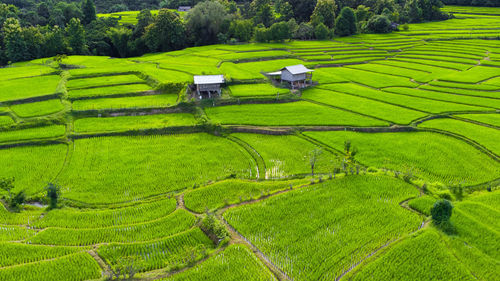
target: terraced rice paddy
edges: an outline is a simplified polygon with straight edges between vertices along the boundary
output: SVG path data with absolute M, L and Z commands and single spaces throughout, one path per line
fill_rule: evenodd
M 2 175 L 5 177 L 14 177 L 16 180 L 16 192 L 24 190 L 29 194 L 36 194 L 42 191 L 46 183 L 54 179 L 54 178 L 62 167 L 67 153 L 67 145 L 59 144 L 61 145 L 32 146 L 28 146 L 4 149 L 0 155 L 1 162 L 10 164 L 2 167 Z
M 17 141 L 23 141 L 35 139 L 39 139 L 56 138 L 64 135 L 65 131 L 65 126 L 60 126 L 55 125 L 53 126 L 48 126 L 31 128 L 18 130 L 12 130 L 4 132 L 0 132 L 0 143 L 7 143 Z
M 413 280 L 420 278 L 424 278 L 427 280 L 434 280 L 439 278 L 444 274 L 448 280 L 474 280 L 465 267 L 447 250 L 445 245 L 439 240 L 439 234 L 434 231 L 428 231 L 417 235 L 411 236 L 397 245 L 386 255 L 379 259 L 375 262 L 370 264 L 358 273 L 353 276 L 350 280 L 378 280 L 392 278 L 396 278 L 399 280 Z M 419 265 L 430 264 L 439 265 L 439 269 L 429 271 Z M 406 255 L 409 251 L 413 254 L 410 256 Z M 407 275 L 409 271 L 414 275 Z M 433 275 L 439 273 L 438 275 Z
M 415 195 L 416 190 L 405 184 L 387 177 L 358 176 L 353 179 L 346 178 L 325 184 L 287 193 L 257 204 L 249 205 L 227 212 L 224 217 L 264 253 L 293 279 L 302 280 L 334 279 L 340 276 L 346 268 L 350 267 L 372 251 L 389 241 L 398 238 L 401 233 L 412 231 L 418 228 L 420 221 L 418 216 L 407 212 L 398 206 L 398 202 Z M 358 202 L 355 208 L 352 202 Z M 355 194 L 349 191 L 354 188 Z M 384 213 L 383 217 L 376 214 Z M 290 222 L 283 224 L 285 220 Z
M 10 116 L 0 116 L 0 126 L 5 126 L 13 124 L 14 122 Z
M 144 81 L 135 75 L 115 75 L 111 76 L 107 76 L 88 78 L 72 79 L 68 81 L 67 86 L 69 90 L 76 89 L 86 89 L 96 87 L 108 86 L 124 84 L 129 84 L 144 83 Z
M 483 154 L 476 148 L 452 137 L 445 136 L 437 133 L 419 132 L 397 133 L 375 133 L 337 132 L 306 132 L 305 134 L 333 147 L 341 150 L 345 140 L 349 140 L 359 151 L 358 160 L 370 166 L 381 167 L 402 172 L 410 171 L 426 180 L 437 181 L 447 184 L 455 184 L 462 183 L 470 185 L 480 183 L 486 178 L 492 180 L 496 178 L 500 171 L 500 167 L 494 160 Z M 441 165 L 448 162 L 446 166 Z M 441 153 L 436 154 L 437 150 Z
M 426 116 L 426 113 L 395 106 L 385 103 L 353 95 L 345 94 L 331 90 L 326 90 L 315 88 L 304 92 L 303 98 L 341 108 L 358 113 L 364 114 L 399 124 L 408 124 L 412 121 Z M 331 88 L 335 88 L 333 84 Z
M 22 118 L 30 117 L 43 116 L 48 115 L 62 111 L 64 107 L 59 99 L 51 99 L 51 100 L 36 102 L 35 103 L 19 104 L 11 106 L 13 113 Z
M 228 247 L 225 251 L 211 258 L 202 264 L 187 271 L 170 278 L 164 280 L 202 280 L 209 279 L 215 276 L 224 280 L 233 280 L 235 281 L 244 279 L 254 281 L 277 280 L 272 274 L 262 263 L 262 262 L 255 258 L 245 246 L 237 245 L 233 245 Z
M 191 187 L 195 184 L 202 184 L 212 180 L 222 179 L 232 174 L 244 178 L 254 178 L 256 174 L 255 168 L 246 151 L 227 140 L 206 134 L 186 134 L 170 136 L 125 137 L 102 137 L 76 140 L 73 147 L 72 160 L 60 174 L 59 181 L 64 187 L 63 193 L 65 197 L 80 201 L 104 203 L 120 202 L 140 199 L 148 196 L 162 194 Z M 191 152 L 189 157 L 178 152 L 186 149 Z M 220 155 L 218 151 L 225 151 Z
M 184 113 L 171 113 L 173 114 L 161 115 L 127 116 L 113 117 L 100 117 L 78 119 L 74 123 L 74 129 L 76 133 L 86 133 L 109 132 L 151 129 L 157 129 L 170 127 L 187 126 L 195 125 L 196 121 L 192 114 Z
M 19 266 L 4 268 L 0 269 L 0 280 L 23 280 L 23 281 L 44 279 L 51 280 L 82 280 L 100 278 L 100 268 L 97 262 L 87 253 L 82 252 L 73 255 L 69 255 L 51 260 L 45 260 L 34 263 L 23 264 Z M 64 268 L 64 272 L 60 271 L 61 268 Z
M 274 136 L 254 134 L 234 134 L 233 136 L 245 142 L 257 151 L 264 161 L 265 167 L 265 179 L 281 178 L 285 178 L 290 176 L 309 173 L 310 169 L 307 157 L 308 153 L 315 149 L 321 148 L 297 136 Z M 317 160 L 316 167 L 316 172 L 323 173 L 331 173 L 338 163 L 336 156 L 328 151 L 324 151 Z
M 235 204 L 256 199 L 287 189 L 310 183 L 308 180 L 290 180 L 263 182 L 259 182 L 235 180 L 227 180 L 203 187 L 195 189 L 187 193 L 184 197 L 185 203 L 187 208 L 198 213 L 202 213 L 207 210 L 213 210 L 221 208 L 231 204 Z
M 116 242 L 129 242 L 152 240 L 175 234 L 186 230 L 193 226 L 196 220 L 194 216 L 183 210 L 180 210 L 170 215 L 156 220 L 152 222 L 139 223 L 130 225 L 112 227 L 85 229 L 57 228 L 49 227 L 27 241 L 28 243 L 33 244 L 61 245 L 72 246 L 84 246 L 103 243 Z
M 236 97 L 249 96 L 279 96 L 279 94 L 285 94 L 290 91 L 287 89 L 276 88 L 268 84 L 244 84 L 238 85 L 230 86 L 231 95 Z
M 70 91 L 69 94 L 70 98 L 75 99 L 87 98 L 92 97 L 112 96 L 138 93 L 143 93 L 147 91 L 151 91 L 152 89 L 151 87 L 145 84 L 133 84 L 131 85 L 122 85 L 116 86 L 95 88 L 75 90 Z
M 279 126 L 302 125 L 335 125 L 358 126 L 382 126 L 388 124 L 382 121 L 334 108 L 327 107 L 304 101 L 298 101 L 300 102 L 276 104 L 259 104 L 235 105 L 216 107 L 206 107 L 205 111 L 210 119 L 215 122 L 227 125 L 260 125 Z M 314 115 L 307 114 L 314 111 Z
M 500 127 L 500 115 L 494 114 L 465 114 L 461 115 L 455 115 L 458 117 L 464 118 L 470 120 L 486 124 L 495 126 Z
M 139 96 L 133 97 L 111 98 L 88 99 L 75 101 L 72 105 L 73 110 L 78 111 L 101 110 L 117 110 L 135 108 L 158 108 L 174 106 L 177 102 L 179 96 L 171 94 L 167 94 L 165 95 L 161 95 Z
M 500 139 L 500 132 L 496 129 L 488 127 L 476 125 L 468 122 L 465 122 L 452 119 L 435 119 L 422 123 L 421 127 L 428 128 L 436 129 L 453 133 L 460 135 L 464 135 L 468 139 L 472 140 L 484 146 L 491 151 L 496 154 L 500 154 L 500 143 L 496 140 Z
M 58 92 L 57 88 L 61 78 L 57 75 L 50 75 L 46 76 L 41 76 L 29 78 L 18 79 L 14 79 L 3 81 L 0 87 L 0 102 L 6 102 L 16 100 L 20 100 L 39 97 L 42 96 L 54 95 Z
M 15 209 L 8 207 L 9 191 L 0 189 L 0 280 L 103 280 L 117 269 L 132 266 L 138 280 L 155 280 L 497 280 L 500 275 L 499 237 L 500 113 L 500 33 L 499 8 L 444 7 L 455 14 L 456 19 L 409 25 L 409 30 L 384 34 L 360 34 L 328 41 L 294 41 L 264 44 L 212 45 L 125 59 L 94 56 L 67 56 L 60 68 L 50 58 L 20 63 L 0 70 L 0 178 L 14 178 L 13 196 L 23 190 L 29 203 Z M 292 90 L 286 82 L 270 81 L 265 74 L 299 63 L 313 70 L 313 88 Z M 221 97 L 200 100 L 193 94 L 193 75 L 222 74 L 225 78 Z M 431 221 L 431 208 L 438 199 L 452 200 L 451 235 Z M 46 188 L 49 182 L 61 186 L 58 207 L 50 210 Z M 137 11 L 100 15 L 118 18 L 122 25 L 136 22 Z

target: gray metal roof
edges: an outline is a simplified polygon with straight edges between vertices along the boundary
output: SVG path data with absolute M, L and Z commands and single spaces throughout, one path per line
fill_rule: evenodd
M 294 75 L 299 74 L 307 73 L 309 72 L 313 72 L 314 70 L 309 69 L 304 66 L 305 65 L 299 64 L 301 65 L 288 66 L 280 70 L 285 70 L 285 69 L 289 71 L 290 73 Z
M 194 76 L 194 83 L 195 85 L 202 84 L 221 84 L 225 82 L 224 77 L 223 75 L 200 75 L 198 76 Z
M 267 75 L 274 76 L 281 75 L 282 73 L 282 71 L 275 71 L 277 72 L 273 72 L 267 73 Z

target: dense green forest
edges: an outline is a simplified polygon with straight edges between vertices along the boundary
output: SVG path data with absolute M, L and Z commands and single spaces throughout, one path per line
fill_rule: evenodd
M 327 39 L 336 36 L 346 36 L 358 33 L 386 33 L 398 29 L 399 24 L 448 19 L 449 15 L 438 10 L 444 4 L 439 0 L 261 0 L 238 2 L 227 0 L 208 1 L 188 0 L 139 1 L 121 0 L 98 1 L 97 6 L 93 0 L 71 1 L 47 0 L 3 0 L 0 4 L 0 64 L 65 54 L 88 54 L 121 57 L 135 56 L 150 52 L 177 50 L 186 47 L 222 43 L 236 43 L 254 40 L 259 42 L 280 41 L 291 39 Z M 116 18 L 99 18 L 96 13 L 122 11 L 124 10 L 140 10 L 137 24 L 120 24 Z M 181 5 L 191 5 L 194 7 L 184 16 L 180 16 L 174 9 Z M 162 8 L 157 15 L 153 15 L 149 9 Z

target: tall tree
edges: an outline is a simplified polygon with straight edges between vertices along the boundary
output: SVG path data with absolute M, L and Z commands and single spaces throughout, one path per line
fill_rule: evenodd
M 93 0 L 84 0 L 84 2 L 82 4 L 83 22 L 84 24 L 88 24 L 95 20 L 96 20 L 96 11 L 95 6 Z
M 47 19 L 50 17 L 50 13 L 49 8 L 46 2 L 41 2 L 37 7 L 37 13 L 38 15 Z
M 349 7 L 344 7 L 341 11 L 339 16 L 337 17 L 335 25 L 336 26 L 335 30 L 335 34 L 339 35 L 340 36 L 346 36 L 354 34 L 357 32 L 356 22 L 356 17 L 353 9 Z
M 274 23 L 270 28 L 271 39 L 275 41 L 281 42 L 291 37 L 289 24 L 286 22 L 280 22 L 278 23 Z
M 136 38 L 140 37 L 144 34 L 146 27 L 153 23 L 154 19 L 152 15 L 150 10 L 141 10 L 137 17 L 138 22 L 135 26 L 133 33 L 133 37 Z
M 375 14 L 381 14 L 383 10 L 387 8 L 388 10 L 392 12 L 396 11 L 397 7 L 397 4 L 393 1 L 395 0 L 377 0 L 373 6 L 372 8 L 373 8 Z
M 49 183 L 45 188 L 47 192 L 47 197 L 49 200 L 49 207 L 50 209 L 54 209 L 57 208 L 58 201 L 60 196 L 61 187 L 59 185 L 51 183 Z
M 275 6 L 276 12 L 279 13 L 280 17 L 279 16 L 279 21 L 287 21 L 293 18 L 294 14 L 293 13 L 293 8 L 290 4 L 290 3 L 284 0 L 277 0 Z
M 228 16 L 225 7 L 220 3 L 216 1 L 206 1 L 198 4 L 192 9 L 188 13 L 186 17 L 186 26 L 191 38 L 191 40 L 195 45 L 214 44 L 218 42 L 218 33 L 224 33 L 228 30 L 223 30 L 222 28 Z
M 122 27 L 118 27 L 120 28 L 111 28 L 107 33 L 115 49 L 119 56 L 120 57 L 125 57 L 130 53 L 131 45 L 132 41 L 130 40 L 132 36 L 132 30 Z
M 305 22 L 309 21 L 312 14 L 315 8 L 317 1 L 318 0 L 289 0 L 288 2 L 290 3 L 294 10 L 295 19 L 299 22 Z
M 325 24 L 328 28 L 333 28 L 335 23 L 335 11 L 337 8 L 336 4 L 334 0 L 318 0 L 318 1 L 314 10 L 311 16 L 311 21 L 313 25 L 317 25 L 321 23 Z
M 254 37 L 255 41 L 262 43 L 265 42 L 269 42 L 272 38 L 271 34 L 270 33 L 269 28 L 261 27 L 257 27 L 255 30 Z
M 366 21 L 370 18 L 370 13 L 369 7 L 367 7 L 363 5 L 359 5 L 355 11 L 357 22 Z
M 47 3 L 43 2 L 37 6 L 37 10 L 36 12 L 39 18 L 40 25 L 45 25 L 47 24 L 50 17 L 50 12 Z
M 422 20 L 422 9 L 421 9 L 417 0 L 408 0 L 405 5 L 404 10 L 404 11 L 409 22 L 413 23 L 414 22 L 418 22 Z
M 260 6 L 256 13 L 254 19 L 255 25 L 262 24 L 267 27 L 268 27 L 273 23 L 274 19 L 272 8 L 270 4 L 265 4 Z
M 146 28 L 145 33 L 143 37 L 149 49 L 154 52 L 159 51 L 169 51 L 179 49 L 185 47 L 185 29 L 183 24 L 178 15 L 166 9 L 161 9 L 154 22 Z
M 302 22 L 298 27 L 296 31 L 295 30 L 294 38 L 298 39 L 307 40 L 313 39 L 315 30 L 314 29 L 311 24 L 304 22 Z
M 28 55 L 28 49 L 27 44 L 24 37 L 23 31 L 18 20 L 14 18 L 8 18 L 3 25 L 4 40 L 5 48 L 5 54 L 8 60 L 15 62 L 24 60 Z
M 250 41 L 253 35 L 254 30 L 254 26 L 252 21 L 250 20 L 235 20 L 231 22 L 231 23 L 229 32 L 231 37 L 236 39 L 241 42 L 246 42 Z
M 63 30 L 57 26 L 54 26 L 51 31 L 48 32 L 45 37 L 45 42 L 43 45 L 44 52 L 45 56 L 50 57 L 60 54 L 65 54 L 67 51 L 67 43 L 65 39 L 64 32 L 64 30 Z
M 39 28 L 31 26 L 27 27 L 22 29 L 22 36 L 26 43 L 27 48 L 27 52 L 25 58 L 24 56 L 23 60 L 26 60 L 38 58 L 42 57 L 42 46 L 44 42 L 44 35 L 42 35 Z
M 0 32 L 2 29 L 4 24 L 8 18 L 18 18 L 18 16 L 19 12 L 17 7 L 13 5 L 9 5 L 1 3 L 0 4 Z M 2 36 L 0 36 L 0 45 L 1 47 L 2 40 Z
M 76 18 L 80 20 L 83 18 L 83 13 L 82 15 L 81 7 L 77 6 L 76 3 L 72 3 L 58 2 L 56 6 L 56 9 L 60 9 L 64 18 L 64 25 L 70 22 L 71 19 Z
M 316 148 L 314 149 L 308 153 L 307 158 L 309 162 L 311 170 L 311 175 L 314 179 L 314 173 L 316 165 L 321 156 L 323 152 L 321 148 Z
M 78 18 L 71 19 L 66 28 L 66 35 L 68 39 L 69 46 L 72 54 L 84 54 L 86 49 L 86 45 L 85 30 Z

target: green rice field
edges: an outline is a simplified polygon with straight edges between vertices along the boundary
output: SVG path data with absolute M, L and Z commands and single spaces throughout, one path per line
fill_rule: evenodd
M 415 23 L 387 34 L 358 34 L 321 41 L 310 40 L 256 43 L 217 44 L 127 58 L 87 55 L 47 58 L 15 63 L 0 69 L 0 281 L 166 280 L 170 281 L 231 280 L 269 281 L 350 280 L 418 281 L 461 280 L 500 281 L 500 7 L 443 6 L 442 10 L 454 14 L 454 18 L 442 21 Z M 292 85 L 274 72 L 300 63 L 311 70 L 312 81 Z M 198 95 L 193 75 L 223 75 L 225 80 L 219 91 Z M 134 28 L 139 10 L 97 15 L 102 18 L 115 18 L 122 28 Z M 440 224 L 435 213 L 437 200 L 448 200 L 452 207 L 450 219 Z M 240 2 L 236 7 L 242 12 L 254 13 L 254 2 L 247 7 Z M 280 11 L 272 9 L 273 16 L 281 17 Z
M 23 118 L 41 116 L 48 115 L 62 111 L 64 107 L 59 99 L 53 99 L 49 100 L 32 103 L 24 104 L 19 104 L 11 106 L 11 110 L 18 116 Z
M 27 99 L 43 96 L 53 95 L 58 93 L 58 85 L 61 78 L 57 75 L 49 75 L 45 76 L 41 76 L 28 78 L 14 79 L 3 81 L 0 87 L 0 102 L 4 102 Z
M 205 111 L 211 120 L 218 123 L 230 125 L 262 125 L 279 126 L 302 125 L 336 125 L 359 126 L 382 126 L 388 123 L 378 120 L 335 108 L 332 108 L 304 101 L 299 102 L 272 104 L 255 104 L 235 105 L 216 107 L 206 107 Z M 309 115 L 308 112 L 314 112 L 314 115 Z
M 78 119 L 74 123 L 74 129 L 76 133 L 91 133 L 104 132 L 125 131 L 130 130 L 153 129 L 170 127 L 189 126 L 195 125 L 195 119 L 193 115 L 186 113 L 180 113 L 174 114 L 162 115 L 127 116 L 113 117 L 100 117 Z
M 285 94 L 289 92 L 287 89 L 276 88 L 268 84 L 243 84 L 239 85 L 230 86 L 229 89 L 231 91 L 231 95 L 235 97 L 254 96 L 279 96 L 279 94 Z
M 75 99 L 108 96 L 121 95 L 138 93 L 142 93 L 147 91 L 151 91 L 152 89 L 151 87 L 145 84 L 131 84 L 133 85 L 128 85 L 110 86 L 94 88 L 86 89 L 73 90 L 69 91 L 70 98 Z
M 253 243 L 258 247 L 291 277 L 297 280 L 316 280 L 322 278 L 334 279 L 341 275 L 345 268 L 348 268 L 368 253 L 389 241 L 397 238 L 403 232 L 408 232 L 418 228 L 420 220 L 417 215 L 406 212 L 398 206 L 398 202 L 415 195 L 416 191 L 408 185 L 388 177 L 357 176 L 302 189 L 274 197 L 268 201 L 231 210 L 224 215 L 228 222 L 235 226 Z M 351 200 L 359 202 L 358 208 L 352 205 Z M 349 192 L 352 188 L 357 189 L 355 193 Z M 373 238 L 373 233 L 377 233 L 377 239 Z M 291 222 L 283 225 L 283 220 Z M 355 251 L 361 243 L 362 248 Z M 392 221 L 387 224 L 384 220 Z M 380 212 L 385 215 L 376 215 Z
M 101 137 L 77 140 L 72 148 L 72 161 L 64 168 L 59 177 L 59 182 L 66 187 L 62 192 L 69 198 L 82 201 L 103 202 L 120 202 L 139 199 L 151 195 L 157 195 L 205 183 L 211 180 L 222 179 L 232 174 L 244 178 L 254 178 L 256 173 L 255 168 L 244 150 L 225 139 L 206 134 L 184 134 L 182 135 L 134 137 Z M 192 151 L 192 159 L 175 152 L 189 147 Z M 224 149 L 224 155 L 215 152 Z M 163 155 L 169 155 L 168 161 L 164 159 Z M 164 173 L 165 168 L 172 172 Z M 113 173 L 119 169 L 121 173 Z M 147 175 L 143 179 L 140 175 Z M 104 190 L 101 186 L 108 186 Z M 156 186 L 152 190 L 149 186 Z M 206 143 L 200 146 L 195 144 Z M 184 168 L 191 165 L 190 169 Z
M 158 108 L 174 106 L 177 102 L 178 98 L 177 95 L 169 94 L 163 95 L 156 95 L 138 96 L 130 97 L 102 98 L 79 100 L 73 101 L 72 106 L 73 110 L 77 111 L 100 110 L 116 110 L 132 108 Z

